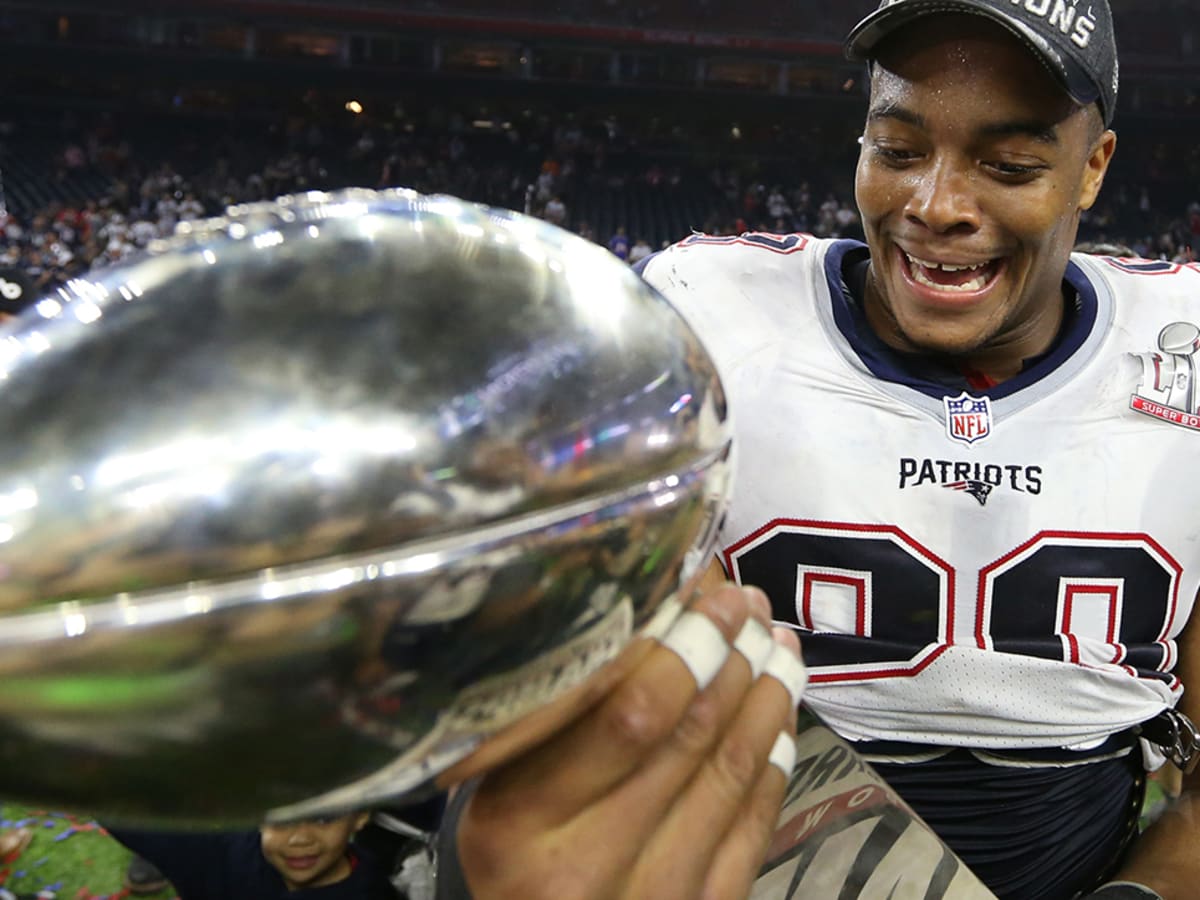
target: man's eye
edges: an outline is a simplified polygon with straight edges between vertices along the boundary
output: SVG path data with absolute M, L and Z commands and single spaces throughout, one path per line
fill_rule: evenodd
M 873 148 L 873 152 L 887 163 L 898 164 L 908 163 L 917 158 L 918 154 L 908 149 L 876 145 Z
M 996 161 L 985 164 L 992 170 L 1003 177 L 1014 179 L 1032 178 L 1046 167 L 1038 165 L 1030 165 L 1007 162 Z

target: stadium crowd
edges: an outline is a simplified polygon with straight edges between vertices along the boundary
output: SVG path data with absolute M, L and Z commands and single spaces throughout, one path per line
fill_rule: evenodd
M 131 133 L 110 114 L 66 115 L 54 123 L 7 122 L 3 158 L 9 201 L 0 221 L 0 271 L 22 274 L 34 296 L 52 291 L 92 268 L 117 263 L 155 239 L 169 235 L 181 221 L 217 214 L 229 204 L 270 198 L 290 192 L 346 186 L 402 186 L 530 212 L 605 245 L 633 261 L 692 230 L 713 234 L 802 231 L 822 236 L 859 236 L 860 228 L 849 187 L 821 175 L 846 170 L 856 148 L 850 137 L 823 133 L 799 143 L 789 134 L 747 135 L 746 145 L 770 150 L 767 160 L 737 154 L 737 132 L 693 162 L 688 151 L 701 136 L 678 127 L 661 133 L 655 121 L 620 123 L 611 115 L 554 117 L 549 111 L 483 121 L 440 106 L 411 111 L 398 104 L 384 116 L 354 116 L 333 121 L 301 116 L 284 117 L 260 134 L 232 131 L 200 137 L 204 122 L 169 140 L 150 125 Z M 1080 239 L 1122 243 L 1142 257 L 1191 262 L 1200 232 L 1200 200 L 1154 188 L 1155 160 L 1151 155 L 1141 182 L 1121 173 L 1111 179 L 1098 206 L 1085 215 Z M 681 214 L 624 222 L 621 197 L 654 195 Z M 788 147 L 799 159 L 784 159 Z

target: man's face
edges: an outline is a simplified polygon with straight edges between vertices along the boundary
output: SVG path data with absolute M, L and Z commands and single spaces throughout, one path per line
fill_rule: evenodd
M 909 26 L 890 39 L 873 71 L 870 108 L 857 172 L 856 193 L 873 262 L 865 306 L 869 321 L 883 340 L 896 347 L 962 357 L 987 373 L 1006 378 L 1020 369 L 1021 360 L 1047 350 L 1062 323 L 1061 283 L 1082 211 L 1094 202 L 1115 143 L 1115 136 L 1100 129 L 1096 112 L 1075 105 L 1027 50 L 999 26 L 976 17 L 948 15 Z
M 367 813 L 339 817 L 316 819 L 276 825 L 264 825 L 260 828 L 262 852 L 267 861 L 281 874 L 289 890 L 318 887 L 335 883 L 349 876 L 351 869 L 345 849 L 353 834 L 366 823 Z

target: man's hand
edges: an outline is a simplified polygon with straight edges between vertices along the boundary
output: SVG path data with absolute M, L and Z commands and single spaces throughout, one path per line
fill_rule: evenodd
M 674 898 L 726 900 L 747 895 L 773 831 L 794 757 L 795 709 L 806 678 L 794 634 L 778 628 L 771 639 L 769 605 L 760 591 L 727 585 L 706 591 L 642 660 L 588 713 L 543 743 L 487 774 L 468 803 L 458 827 L 458 855 L 474 898 Z

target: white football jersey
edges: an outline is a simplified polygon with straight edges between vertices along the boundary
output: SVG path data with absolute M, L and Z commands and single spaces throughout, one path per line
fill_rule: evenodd
M 695 235 L 651 259 L 643 275 L 680 309 L 715 358 L 727 390 L 736 434 L 734 494 L 720 538 L 721 559 L 732 578 L 766 589 L 779 619 L 799 627 L 810 674 L 807 702 L 830 726 L 851 740 L 887 740 L 994 749 L 1089 747 L 1174 705 L 1183 690 L 1172 670 L 1200 577 L 1200 390 L 1194 371 L 1200 345 L 1200 269 L 1172 264 L 1073 256 L 1066 280 L 1078 296 L 1076 312 L 1052 351 L 1014 379 L 979 391 L 905 369 L 871 332 L 841 281 L 844 262 L 866 256 L 861 243 L 751 233 L 733 239 Z

